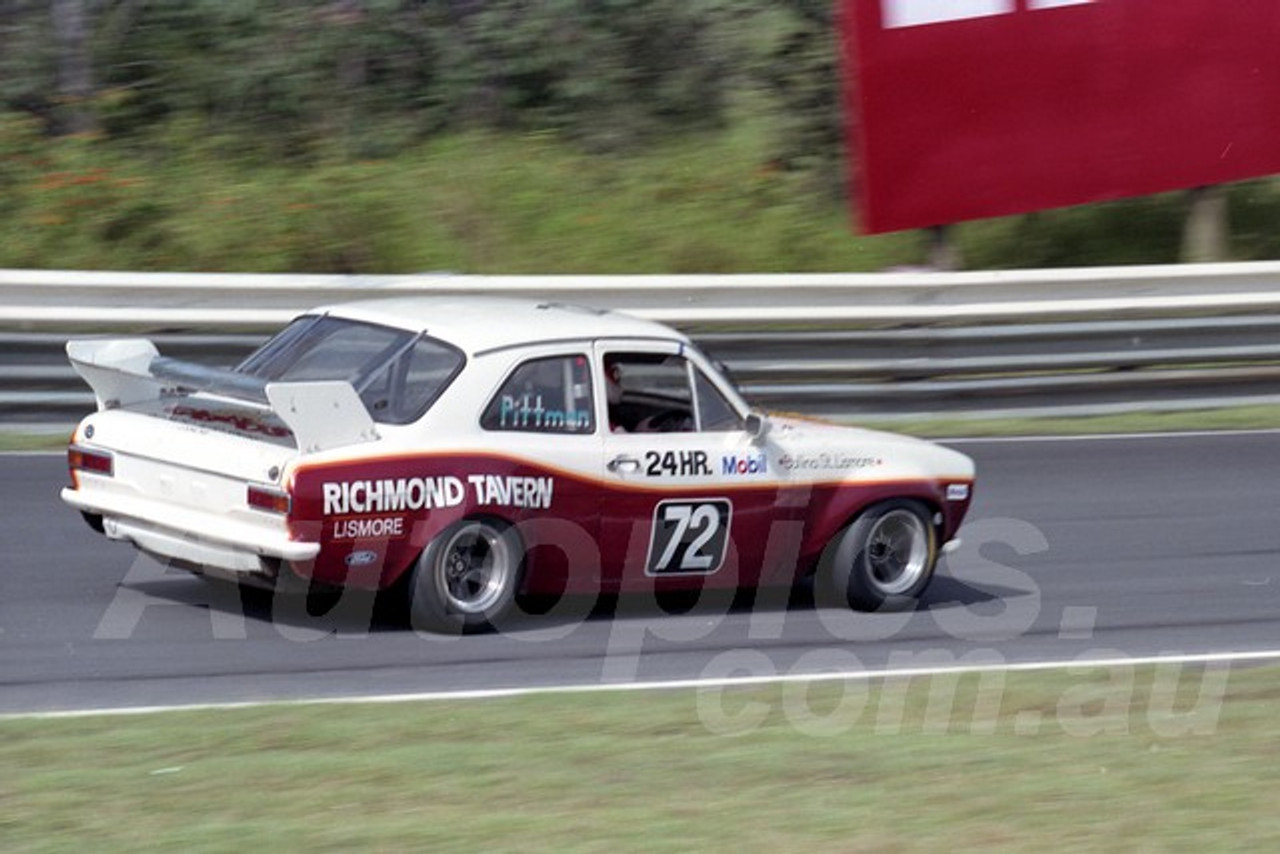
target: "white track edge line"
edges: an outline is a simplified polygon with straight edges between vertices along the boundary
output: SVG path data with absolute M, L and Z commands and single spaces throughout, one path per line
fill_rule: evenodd
M 937 438 L 929 441 L 947 444 L 1047 443 L 1054 442 L 1067 442 L 1114 441 L 1135 439 L 1140 440 L 1158 440 L 1192 438 L 1238 437 L 1280 435 L 1280 428 L 1245 428 L 1245 429 L 1199 430 L 1154 432 L 1040 435 Z
M 958 676 L 998 672 L 1013 673 L 1067 670 L 1111 669 L 1169 664 L 1228 664 L 1234 662 L 1280 661 L 1280 649 L 1271 650 L 1076 659 L 997 664 L 784 674 L 706 679 L 683 679 L 646 682 L 562 685 L 374 695 L 357 695 L 297 699 L 65 710 L 0 714 L 0 721 L 69 719 L 102 716 L 135 716 L 174 712 L 191 712 L 312 706 L 489 700 L 537 696 L 750 687 L 795 683 L 856 682 L 935 676 Z

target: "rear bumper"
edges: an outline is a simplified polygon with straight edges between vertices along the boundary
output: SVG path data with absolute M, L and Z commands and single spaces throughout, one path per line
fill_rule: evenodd
M 112 539 L 130 542 L 142 551 L 161 557 L 235 574 L 262 574 L 276 561 L 305 562 L 314 559 L 320 550 L 319 543 L 290 541 L 286 532 L 189 508 L 183 508 L 137 496 L 115 493 L 90 496 L 77 489 L 65 488 L 60 495 L 66 503 L 86 513 L 102 516 L 104 533 Z

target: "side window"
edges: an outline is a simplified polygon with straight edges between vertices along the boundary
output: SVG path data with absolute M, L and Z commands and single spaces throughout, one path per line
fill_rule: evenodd
M 595 430 L 588 358 L 582 354 L 527 360 L 513 371 L 487 406 L 481 418 L 481 427 L 486 430 L 568 434 L 590 434 Z
M 681 356 L 657 353 L 610 353 L 605 356 L 604 363 L 608 396 L 609 427 L 612 432 L 690 432 L 695 430 L 694 406 L 687 361 Z
M 738 431 L 744 428 L 743 420 L 712 382 L 700 370 L 694 369 L 694 385 L 696 394 L 698 418 L 701 431 L 718 432 Z

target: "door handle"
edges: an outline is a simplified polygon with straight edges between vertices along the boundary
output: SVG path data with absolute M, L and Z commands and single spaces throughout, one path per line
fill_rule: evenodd
M 640 461 L 630 456 L 622 455 L 613 459 L 607 463 L 607 469 L 611 472 L 623 474 L 639 472 L 641 466 Z

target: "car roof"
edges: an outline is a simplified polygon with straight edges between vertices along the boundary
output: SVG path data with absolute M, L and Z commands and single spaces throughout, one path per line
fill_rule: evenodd
M 688 342 L 687 336 L 661 324 L 617 312 L 553 302 L 491 297 L 437 297 L 418 296 L 365 300 L 331 305 L 309 313 L 325 313 L 340 317 L 426 333 L 471 354 L 509 347 L 557 341 L 603 338 L 652 338 Z

